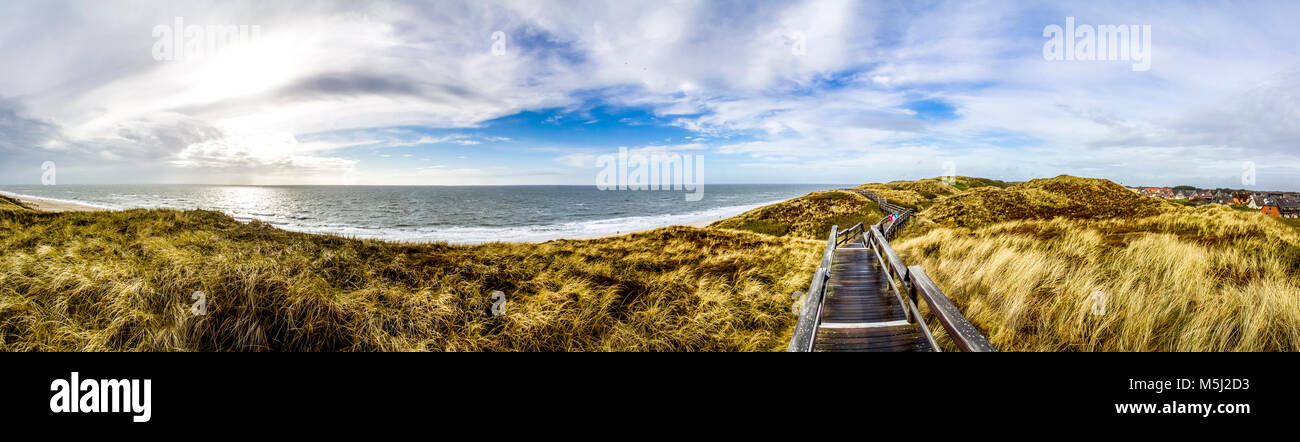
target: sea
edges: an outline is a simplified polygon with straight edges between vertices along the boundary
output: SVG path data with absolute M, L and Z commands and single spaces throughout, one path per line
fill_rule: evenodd
M 672 225 L 697 223 L 727 218 L 761 206 L 794 198 L 814 191 L 841 188 L 849 185 L 767 184 L 721 184 L 704 186 L 703 199 L 689 202 L 684 191 L 600 190 L 593 186 L 240 186 L 212 185 L 59 185 L 50 186 L 32 185 L 0 185 L 0 192 L 83 204 L 111 209 L 149 208 L 202 209 L 221 211 L 244 222 L 256 219 L 287 230 L 407 242 L 442 242 L 465 244 L 492 242 L 534 242 L 613 235 Z

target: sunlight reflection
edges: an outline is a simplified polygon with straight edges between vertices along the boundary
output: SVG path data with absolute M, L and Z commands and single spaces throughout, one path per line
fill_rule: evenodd
M 214 189 L 217 194 L 216 203 L 221 207 L 236 213 L 244 213 L 259 218 L 274 217 L 280 197 L 279 190 L 274 188 L 233 186 L 227 186 Z

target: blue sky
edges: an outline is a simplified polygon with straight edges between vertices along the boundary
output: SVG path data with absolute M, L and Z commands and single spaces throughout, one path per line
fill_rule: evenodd
M 0 7 L 0 61 L 9 68 L 0 73 L 0 183 L 39 183 L 43 161 L 55 161 L 61 183 L 403 184 L 593 184 L 596 158 L 623 148 L 703 156 L 707 183 L 852 183 L 939 176 L 950 161 L 958 174 L 1015 180 L 1068 174 L 1108 178 L 1130 185 L 1195 185 L 1300 190 L 1300 55 L 1294 50 L 1300 7 L 1294 2 L 878 2 L 815 0 L 771 2 L 587 2 L 562 4 L 532 1 L 430 2 L 162 2 L 126 5 L 109 2 L 8 2 Z M 1065 25 L 1068 16 L 1081 25 L 1150 25 L 1149 70 L 1135 70 L 1133 60 L 1060 61 L 1044 59 L 1045 27 Z M 156 27 L 170 27 L 178 16 L 203 35 L 212 26 L 258 26 L 257 39 L 210 50 L 201 57 L 158 61 Z M 1242 185 L 1242 168 L 1254 164 L 1257 184 Z

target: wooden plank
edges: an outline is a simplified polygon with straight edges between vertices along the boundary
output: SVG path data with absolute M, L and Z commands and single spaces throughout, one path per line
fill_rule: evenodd
M 868 337 L 853 339 L 842 339 L 819 341 L 815 347 L 815 351 L 882 351 L 895 352 L 930 351 L 929 345 L 915 333 L 888 336 Z
M 902 324 L 886 327 L 847 329 L 827 329 L 814 347 L 816 351 L 929 351 L 929 346 L 913 324 L 903 322 Z
M 900 310 L 890 313 L 846 313 L 842 312 L 834 314 L 828 314 L 823 316 L 823 321 L 848 322 L 852 321 L 861 322 L 895 321 L 905 317 Z
M 905 320 L 895 320 L 897 321 L 875 322 L 841 323 L 830 323 L 824 322 L 818 326 L 823 329 L 827 328 L 848 329 L 870 328 L 887 327 L 905 326 L 910 324 Z
M 863 342 L 843 343 L 821 343 L 813 350 L 820 352 L 918 352 L 929 351 L 922 343 L 911 341 L 900 341 L 893 343 L 867 343 Z

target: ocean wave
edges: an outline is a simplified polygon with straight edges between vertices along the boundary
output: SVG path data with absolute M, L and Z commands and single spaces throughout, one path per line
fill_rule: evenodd
M 345 225 L 300 225 L 291 223 L 280 227 L 301 232 L 331 234 L 357 238 L 376 239 L 403 242 L 445 242 L 455 244 L 478 244 L 494 242 L 541 242 L 559 239 L 581 239 L 623 234 L 674 225 L 684 225 L 714 221 L 736 215 L 761 206 L 778 203 L 783 199 L 759 204 L 722 207 L 680 214 L 651 215 L 614 218 L 543 225 L 500 227 L 454 227 L 386 228 Z

